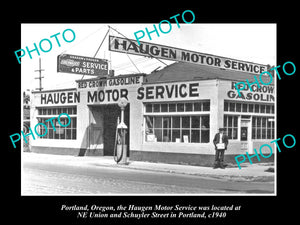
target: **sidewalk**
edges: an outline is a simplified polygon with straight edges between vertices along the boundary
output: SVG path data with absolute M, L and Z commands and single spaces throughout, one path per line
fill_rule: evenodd
M 51 164 L 62 164 L 71 166 L 82 167 L 91 167 L 104 166 L 114 168 L 123 168 L 136 170 L 140 170 L 161 172 L 192 175 L 209 177 L 216 179 L 225 179 L 231 181 L 247 181 L 272 182 L 274 181 L 275 173 L 273 172 L 266 172 L 266 170 L 271 168 L 274 169 L 273 163 L 266 163 L 250 164 L 244 163 L 242 169 L 240 169 L 237 167 L 228 167 L 225 169 L 214 169 L 210 167 L 206 167 L 185 165 L 170 164 L 162 163 L 158 163 L 139 161 L 129 161 L 129 165 L 116 164 L 112 156 L 97 157 L 93 156 L 88 156 L 80 157 L 78 156 L 62 155 L 40 154 L 36 153 L 24 152 L 22 154 L 22 162 L 43 162 Z

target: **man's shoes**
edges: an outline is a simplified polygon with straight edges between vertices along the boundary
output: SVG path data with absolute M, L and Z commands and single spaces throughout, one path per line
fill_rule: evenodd
M 219 167 L 222 169 L 225 169 L 225 166 L 222 164 L 221 163 Z
M 219 164 L 214 164 L 213 169 L 217 169 L 219 166 Z

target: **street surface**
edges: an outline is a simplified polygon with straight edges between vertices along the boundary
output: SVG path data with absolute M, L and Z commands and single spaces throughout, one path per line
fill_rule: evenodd
M 22 187 L 22 195 L 69 195 L 108 194 L 163 194 L 270 194 L 274 193 L 274 182 L 267 182 L 231 181 L 224 179 L 215 179 L 208 177 L 204 177 L 193 175 L 169 173 L 165 172 L 149 171 L 97 165 L 85 167 L 61 163 L 50 163 L 43 161 L 39 161 L 35 162 L 31 161 L 23 160 Z

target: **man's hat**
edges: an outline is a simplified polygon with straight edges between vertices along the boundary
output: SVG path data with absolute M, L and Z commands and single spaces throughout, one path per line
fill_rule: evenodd
M 227 129 L 223 128 L 219 128 L 219 131 L 225 131 Z

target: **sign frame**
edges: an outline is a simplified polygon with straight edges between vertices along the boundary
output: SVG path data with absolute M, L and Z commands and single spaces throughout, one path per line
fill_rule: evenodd
M 204 65 L 227 70 L 232 70 L 240 72 L 244 72 L 254 74 L 260 74 L 263 72 L 268 70 L 270 66 L 262 64 L 244 61 L 210 54 L 197 52 L 174 47 L 166 46 L 163 45 L 140 41 L 140 45 L 138 45 L 137 41 L 132 39 L 125 38 L 113 36 L 109 35 L 109 51 L 111 51 L 136 55 L 147 57 L 153 57 L 166 60 L 178 61 L 192 63 L 200 65 Z
M 62 54 L 57 56 L 57 72 L 69 73 L 82 75 L 93 76 L 107 76 L 109 72 L 108 63 L 109 62 L 105 59 L 95 58 L 83 56 L 67 54 Z

